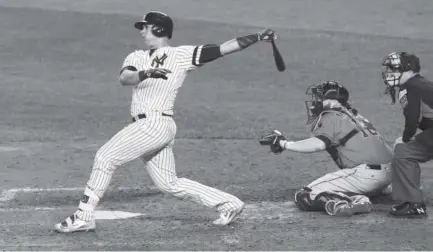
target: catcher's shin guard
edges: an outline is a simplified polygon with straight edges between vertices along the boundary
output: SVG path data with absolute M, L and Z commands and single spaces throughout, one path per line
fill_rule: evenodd
M 318 195 L 313 198 L 311 196 L 312 188 L 304 187 L 300 189 L 295 193 L 295 203 L 300 210 L 305 211 L 321 211 L 325 210 L 325 204 L 330 200 L 351 202 L 353 200 L 349 196 L 341 192 L 327 192 L 327 191 L 319 193 Z
M 345 194 L 346 193 L 340 192 L 326 191 L 320 193 L 315 197 L 314 202 L 316 206 L 322 208 L 320 209 L 325 209 L 325 204 L 329 201 L 333 200 L 337 202 L 340 201 L 346 201 L 350 203 L 352 202 L 352 198 Z

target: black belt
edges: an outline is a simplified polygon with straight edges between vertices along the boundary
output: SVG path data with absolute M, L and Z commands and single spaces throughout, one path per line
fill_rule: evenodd
M 140 114 L 136 116 L 138 119 L 145 119 L 147 117 L 146 114 Z M 162 116 L 172 117 L 172 115 L 167 114 L 163 113 L 162 112 Z M 134 116 L 132 119 L 133 122 L 136 122 L 136 120 Z
M 381 165 L 367 165 L 368 168 L 371 169 L 377 170 L 381 170 Z

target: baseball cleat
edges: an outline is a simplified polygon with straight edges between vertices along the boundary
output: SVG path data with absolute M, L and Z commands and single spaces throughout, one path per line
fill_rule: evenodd
M 244 205 L 241 206 L 241 207 L 235 210 L 222 213 L 221 214 L 219 218 L 213 221 L 213 225 L 224 226 L 229 224 L 233 221 L 240 215 L 244 208 Z
M 388 186 L 383 189 L 382 188 L 381 195 L 390 195 L 392 192 L 392 186 L 390 183 Z
M 424 203 L 417 203 L 405 202 L 400 204 L 392 206 L 391 211 L 390 209 L 389 214 L 391 217 L 404 218 L 425 218 L 428 216 L 426 206 Z
M 96 224 L 94 219 L 87 221 L 81 219 L 77 216 L 74 214 L 64 220 L 63 222 L 55 224 L 54 229 L 55 227 L 55 231 L 62 233 L 84 232 L 93 231 L 95 230 Z

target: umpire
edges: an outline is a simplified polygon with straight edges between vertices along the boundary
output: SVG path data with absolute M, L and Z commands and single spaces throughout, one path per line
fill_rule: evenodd
M 423 200 L 423 193 L 420 187 L 421 181 L 421 173 L 419 163 L 428 161 L 433 159 L 433 83 L 419 74 L 421 68 L 419 59 L 416 55 L 405 52 L 395 52 L 388 55 L 382 62 L 383 68 L 382 76 L 387 88 L 386 92 L 390 94 L 394 104 L 395 100 L 395 87 L 399 88 L 398 98 L 403 108 L 403 113 L 405 118 L 405 122 L 402 141 L 395 146 L 392 164 L 392 198 L 402 203 L 393 206 L 389 212 L 392 217 L 427 217 L 426 205 Z M 422 132 L 415 135 L 419 128 Z

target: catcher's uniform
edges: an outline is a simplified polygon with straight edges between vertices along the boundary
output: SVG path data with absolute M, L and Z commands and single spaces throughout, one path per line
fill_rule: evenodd
M 341 170 L 327 174 L 307 185 L 311 191 L 309 196 L 313 198 L 319 193 L 328 191 L 336 191 L 348 193 L 367 195 L 373 194 L 379 192 L 390 184 L 391 180 L 391 172 L 389 168 L 389 164 L 392 159 L 392 149 L 385 141 L 383 137 L 378 133 L 369 121 L 357 113 L 346 113 L 345 110 L 328 110 L 321 113 L 313 126 L 311 131 L 314 136 L 320 139 L 325 143 L 327 151 Z

